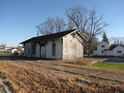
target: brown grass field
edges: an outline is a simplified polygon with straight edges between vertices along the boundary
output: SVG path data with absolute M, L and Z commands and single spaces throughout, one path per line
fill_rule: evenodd
M 117 78 L 113 78 L 115 77 L 111 76 L 119 73 L 101 71 L 89 69 L 83 68 L 85 69 L 76 68 L 72 67 L 55 65 L 54 63 L 58 62 L 60 61 L 55 61 L 35 60 L 27 60 L 1 60 L 0 63 L 0 78 L 4 79 L 4 82 L 10 87 L 11 87 L 13 93 L 124 93 L 124 74 L 120 73 L 119 74 Z M 103 73 L 107 73 L 106 76 L 101 74 Z M 97 73 L 102 75 L 96 75 Z M 121 78 L 123 79 L 120 80 L 120 77 Z M 108 75 L 109 73 L 110 75 L 110 76 Z
M 0 85 L 0 90 L 1 92 L 4 88 L 4 86 Z

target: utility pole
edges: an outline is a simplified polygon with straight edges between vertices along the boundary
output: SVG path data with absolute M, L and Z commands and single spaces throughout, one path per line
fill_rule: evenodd
M 6 50 L 6 42 L 5 40 L 4 51 L 5 53 Z

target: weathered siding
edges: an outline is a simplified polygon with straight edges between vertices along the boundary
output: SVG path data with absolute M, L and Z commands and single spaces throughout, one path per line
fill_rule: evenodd
M 36 44 L 35 48 L 35 52 L 36 51 L 34 55 L 32 52 L 34 49 L 32 49 L 34 46 L 34 44 L 30 43 L 26 43 L 24 46 L 25 50 L 24 54 L 25 56 L 34 57 L 38 57 L 45 58 L 49 59 L 68 60 L 74 60 L 78 58 L 83 57 L 83 45 L 78 40 L 76 37 L 78 37 L 78 35 L 77 33 L 75 37 L 73 33 L 73 37 L 71 34 L 67 34 L 67 35 L 61 38 L 54 39 L 45 41 L 42 41 L 38 43 L 34 43 Z M 52 55 L 52 45 L 53 43 L 56 44 L 55 56 Z M 45 55 L 42 57 L 41 54 Z M 43 43 L 45 43 L 45 47 L 44 44 L 40 44 Z M 43 47 L 43 52 L 42 50 Z M 30 54 L 29 52 L 30 49 Z M 42 46 L 42 49 L 41 47 Z
M 81 43 L 74 37 L 70 34 L 69 34 L 63 37 L 63 60 L 75 60 L 77 58 L 83 57 L 83 47 Z
M 36 57 L 40 57 L 40 46 L 38 42 L 36 45 L 36 47 L 35 52 L 36 50 L 35 55 Z
M 55 59 L 59 59 L 58 60 L 62 59 L 62 48 L 61 39 L 56 39 L 56 40 L 51 40 L 47 41 L 47 43 L 45 45 L 45 53 L 44 57 L 41 58 Z M 40 47 L 41 47 L 39 43 L 36 43 L 35 52 L 36 50 L 35 54 L 31 54 L 32 53 L 32 49 L 30 48 L 32 48 L 32 44 L 30 43 L 26 43 L 24 46 L 25 50 L 24 51 L 24 56 L 33 57 L 39 57 L 37 58 L 41 57 L 41 52 L 43 51 L 40 51 Z M 55 54 L 57 55 L 53 56 L 52 55 L 52 47 L 53 41 L 54 41 L 54 42 L 56 45 L 56 53 Z M 43 42 L 42 42 L 40 43 L 45 43 Z M 30 50 L 30 53 L 29 52 Z
M 32 57 L 31 56 L 31 43 L 26 43 L 24 46 L 24 56 Z
M 56 43 L 56 56 L 52 56 L 52 47 L 53 41 L 51 40 L 48 41 L 46 47 L 46 58 L 53 59 L 62 59 L 62 50 L 61 52 L 62 49 L 61 40 L 57 39 L 55 40 L 54 41 L 55 45 Z

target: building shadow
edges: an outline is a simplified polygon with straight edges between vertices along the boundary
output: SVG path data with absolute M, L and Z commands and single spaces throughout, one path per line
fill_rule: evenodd
M 48 60 L 50 59 L 45 59 L 41 58 L 31 57 L 19 56 L 0 56 L 0 60 Z
M 120 57 L 112 57 L 110 58 L 109 58 L 103 61 L 104 62 L 109 62 L 120 63 L 124 63 L 124 58 Z

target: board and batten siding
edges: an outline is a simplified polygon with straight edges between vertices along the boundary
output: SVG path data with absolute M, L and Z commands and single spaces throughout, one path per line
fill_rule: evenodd
M 25 43 L 24 47 L 25 51 L 24 52 L 24 56 L 32 57 L 31 56 L 31 43 Z
M 71 34 L 71 33 L 64 36 L 61 38 L 54 39 L 45 41 L 43 41 L 35 43 L 36 44 L 35 49 L 35 54 L 32 54 L 33 49 L 32 51 L 33 46 L 32 48 L 32 43 L 25 43 L 24 46 L 25 50 L 24 55 L 30 57 L 34 57 L 50 59 L 65 60 L 74 60 L 78 58 L 83 57 L 83 46 L 78 40 L 76 37 L 71 35 Z M 56 56 L 52 55 L 52 44 L 54 43 L 56 46 L 55 55 Z M 41 56 L 42 49 L 40 44 L 42 43 L 45 42 L 45 46 L 42 46 L 44 51 L 45 51 L 44 56 L 42 57 Z M 30 54 L 29 52 L 30 49 Z
M 56 49 L 55 53 L 56 51 L 55 56 L 52 56 L 52 47 L 53 41 L 51 40 L 47 41 L 46 50 L 46 58 L 51 59 L 56 59 L 61 60 L 62 58 L 62 47 L 61 40 L 59 39 L 55 39 L 54 42 L 56 45 Z
M 63 53 L 61 54 L 63 54 L 62 58 L 64 59 L 62 60 L 74 60 L 78 58 L 83 57 L 83 45 L 74 37 L 70 34 L 69 34 L 63 37 L 63 44 L 62 48 L 63 46 L 62 50 L 63 48 Z
M 62 48 L 61 39 L 55 39 L 55 40 L 48 40 L 46 44 L 45 45 L 45 53 L 44 58 L 51 59 L 56 59 L 61 60 L 62 58 Z M 25 48 L 24 55 L 24 56 L 33 57 L 39 57 L 37 58 L 41 57 L 41 53 L 42 51 L 40 50 L 40 46 L 41 47 L 39 43 L 36 43 L 35 50 L 35 54 L 31 54 L 32 53 L 32 49 L 31 48 L 32 44 L 30 43 L 25 43 L 24 48 Z M 54 42 L 56 45 L 56 51 L 54 52 L 56 52 L 54 57 L 52 54 L 52 47 L 53 41 L 54 41 Z M 43 43 L 45 42 L 40 42 Z M 29 52 L 30 50 L 30 53 Z
M 40 57 L 40 44 L 38 43 L 36 43 L 35 50 L 35 57 Z

